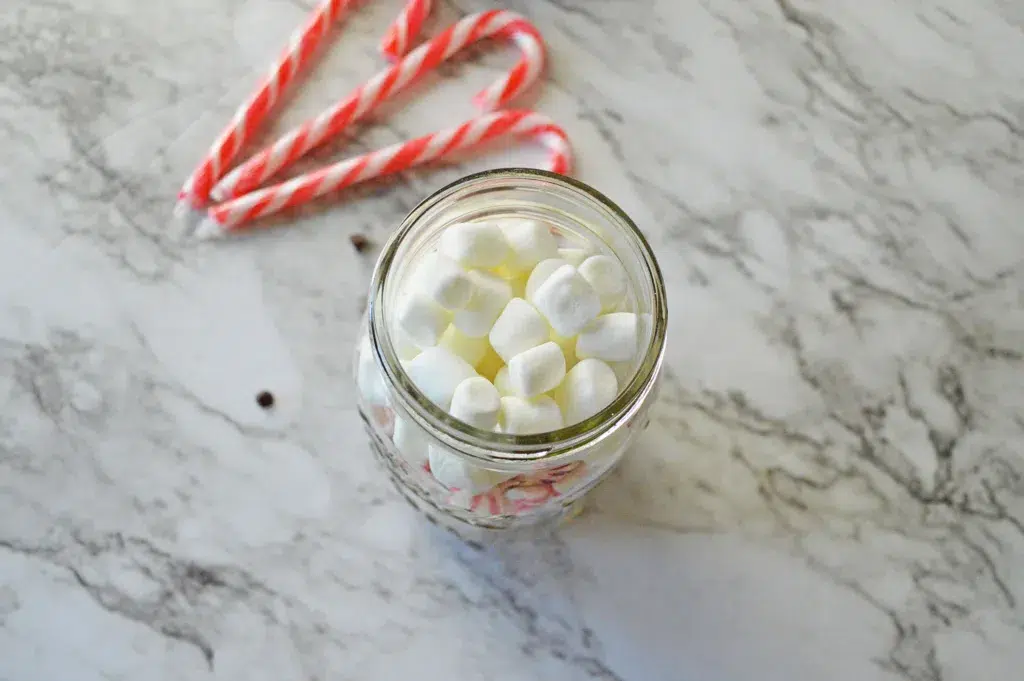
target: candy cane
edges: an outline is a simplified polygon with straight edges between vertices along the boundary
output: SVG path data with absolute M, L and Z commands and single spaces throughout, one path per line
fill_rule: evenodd
M 481 39 L 494 36 L 511 37 L 521 50 L 521 58 L 509 73 L 475 96 L 474 100 L 481 109 L 490 110 L 501 107 L 531 85 L 542 72 L 544 61 L 544 47 L 539 32 L 530 22 L 512 12 L 493 10 L 468 16 L 454 24 L 440 35 L 414 50 L 394 65 L 380 72 L 337 104 L 288 133 L 229 174 L 213 189 L 212 196 L 219 201 L 238 197 L 258 187 L 275 174 L 327 140 L 333 137 L 387 99 L 467 46 Z
M 210 238 L 237 230 L 251 221 L 284 209 L 304 204 L 321 195 L 347 187 L 362 181 L 395 173 L 439 158 L 447 154 L 507 135 L 534 137 L 549 149 L 550 155 L 547 166 L 551 171 L 563 174 L 569 173 L 572 160 L 571 147 L 564 131 L 545 116 L 529 111 L 502 111 L 483 115 L 457 126 L 394 145 L 331 165 L 311 173 L 253 192 L 211 208 L 206 219 L 197 228 L 195 235 L 200 238 Z
M 426 18 L 430 14 L 432 6 L 431 0 L 410 0 L 388 30 L 380 44 L 380 51 L 388 59 L 395 61 L 407 53 L 411 42 L 419 32 L 422 25 Z
M 317 49 L 326 36 L 332 24 L 346 13 L 355 0 L 324 0 L 310 14 L 303 26 L 294 33 L 289 43 L 255 91 L 238 109 L 229 125 L 225 128 L 179 192 L 180 205 L 191 208 L 198 208 L 207 205 L 211 189 L 243 146 L 251 137 L 299 74 L 307 69 Z M 409 0 L 406 10 L 398 17 L 389 30 L 388 35 L 400 35 L 406 42 L 419 31 L 431 3 L 423 0 Z M 389 52 L 407 47 L 404 42 L 395 41 Z

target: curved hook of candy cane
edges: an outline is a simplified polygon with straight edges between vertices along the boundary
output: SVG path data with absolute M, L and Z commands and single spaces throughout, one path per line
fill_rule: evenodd
M 223 200 L 239 197 L 259 187 L 271 177 L 343 130 L 377 106 L 469 45 L 488 37 L 511 38 L 520 49 L 520 58 L 510 71 L 475 97 L 476 104 L 485 110 L 497 109 L 516 97 L 536 81 L 543 69 L 545 58 L 543 41 L 535 26 L 519 15 L 501 10 L 492 10 L 465 17 L 428 42 L 416 48 L 397 63 L 375 75 L 337 104 L 292 130 L 225 176 L 211 192 L 214 199 Z
M 383 56 L 391 61 L 396 61 L 408 52 L 414 39 L 421 29 L 422 25 L 432 10 L 432 0 L 410 0 L 388 29 L 380 44 L 380 50 Z
M 572 151 L 566 132 L 546 116 L 531 111 L 509 110 L 485 114 L 456 126 L 346 160 L 285 182 L 258 190 L 211 208 L 206 217 L 193 234 L 198 238 L 211 238 L 238 230 L 252 221 L 279 211 L 306 203 L 321 195 L 348 187 L 363 181 L 396 173 L 443 157 L 454 152 L 506 136 L 531 137 L 547 148 L 549 153 L 546 169 L 561 174 L 569 173 L 572 166 Z
M 537 28 L 530 22 L 524 18 L 509 12 L 498 12 L 498 16 L 492 24 L 492 37 L 503 37 L 513 40 L 520 52 L 520 59 L 504 76 L 474 96 L 473 104 L 483 111 L 490 111 L 500 108 L 519 95 L 534 83 L 542 73 L 546 62 L 546 52 L 543 39 Z
M 208 203 L 211 190 L 241 149 L 250 139 L 300 73 L 306 70 L 335 22 L 343 17 L 355 0 L 322 0 L 310 13 L 304 22 L 292 35 L 289 42 L 252 94 L 237 110 L 232 120 L 213 143 L 201 162 L 187 179 L 179 193 L 179 214 L 190 208 L 200 208 Z M 389 31 L 408 41 L 414 38 L 430 10 L 431 0 L 409 0 Z

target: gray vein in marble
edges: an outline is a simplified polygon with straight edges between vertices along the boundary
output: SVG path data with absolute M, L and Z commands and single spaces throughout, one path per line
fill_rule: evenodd
M 867 678 L 952 681 L 1012 677 L 1024 664 L 1024 463 L 1018 445 L 1024 438 L 1024 239 L 1016 228 L 1024 203 L 1024 19 L 1010 2 L 862 5 L 785 0 L 696 4 L 509 0 L 503 6 L 533 18 L 549 41 L 553 71 L 535 105 L 564 124 L 577 144 L 581 179 L 595 183 L 634 214 L 658 253 L 671 290 L 672 329 L 664 383 L 645 441 L 594 497 L 585 525 L 533 544 L 478 551 L 453 544 L 415 521 L 358 443 L 347 349 L 357 332 L 371 262 L 355 257 L 345 239 L 358 230 L 380 244 L 419 198 L 470 169 L 538 156 L 509 149 L 361 188 L 278 220 L 277 228 L 221 247 L 188 245 L 170 226 L 170 196 L 292 25 L 312 3 L 278 0 L 202 3 L 203 21 L 180 22 L 197 8 L 184 0 L 147 7 L 110 0 L 101 3 L 15 2 L 0 29 L 0 364 L 0 671 L 6 681 L 69 677 L 63 659 L 83 678 L 163 678 L 360 678 L 623 679 Z M 508 49 L 475 49 L 344 139 L 317 152 L 312 164 L 450 125 L 454 101 L 470 117 L 469 94 L 509 63 Z M 354 13 L 275 131 L 306 117 L 381 66 L 373 46 L 399 3 L 372 2 Z M 655 598 L 624 572 L 609 591 L 606 569 L 627 552 L 621 529 L 651 539 L 633 569 L 710 550 L 716 539 L 737 537 L 744 547 L 717 571 L 740 570 L 736 585 L 695 584 L 685 568 L 658 582 Z M 745 587 L 767 602 L 778 588 L 795 604 L 780 614 L 754 611 L 696 650 L 681 638 L 659 646 L 659 631 L 727 610 Z M 763 546 L 783 558 L 787 571 L 824 579 L 829 596 L 810 604 L 767 569 Z M 624 602 L 665 619 L 638 640 L 620 626 Z M 439 3 L 431 28 L 492 5 L 479 0 Z M 264 387 L 276 389 L 286 412 L 275 422 L 256 410 L 251 396 Z M 834 609 L 842 626 L 800 630 L 817 613 Z M 34 623 L 58 616 L 68 623 L 41 636 Z M 103 646 L 84 644 L 91 629 L 109 632 Z M 712 593 L 710 610 L 689 593 Z

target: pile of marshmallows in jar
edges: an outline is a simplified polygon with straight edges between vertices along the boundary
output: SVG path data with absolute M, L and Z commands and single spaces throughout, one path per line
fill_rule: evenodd
M 585 421 L 609 405 L 632 376 L 649 332 L 650 315 L 634 313 L 627 275 L 618 260 L 556 235 L 548 223 L 524 217 L 457 223 L 444 229 L 434 249 L 420 257 L 401 287 L 391 333 L 408 377 L 428 399 L 457 419 L 483 430 L 512 434 L 544 433 Z M 448 489 L 479 491 L 497 483 L 493 472 L 475 468 L 445 449 L 428 447 L 429 471 Z M 407 424 L 396 423 L 394 439 L 397 449 L 411 455 L 418 439 Z

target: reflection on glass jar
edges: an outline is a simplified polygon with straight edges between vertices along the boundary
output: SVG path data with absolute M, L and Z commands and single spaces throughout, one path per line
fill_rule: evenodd
M 607 475 L 646 424 L 648 408 L 654 397 L 664 351 L 667 313 L 663 280 L 649 245 L 629 218 L 609 200 L 580 182 L 542 171 L 514 169 L 487 172 L 467 177 L 434 194 L 413 210 L 383 250 L 373 275 L 366 320 L 355 358 L 360 410 L 373 449 L 401 492 L 428 516 L 458 531 L 473 528 L 509 530 L 558 520 L 576 511 L 585 493 Z M 454 225 L 507 221 L 512 218 L 539 221 L 556 238 L 558 259 L 586 272 L 584 261 L 596 266 L 613 258 L 625 275 L 625 287 L 609 299 L 596 283 L 604 315 L 613 321 L 615 313 L 637 322 L 636 352 L 629 357 L 606 355 L 603 360 L 577 358 L 587 345 L 580 338 L 560 336 L 552 325 L 549 339 L 560 348 L 568 374 L 560 386 L 528 398 L 502 398 L 503 422 L 492 428 L 478 428 L 447 413 L 447 407 L 415 375 L 439 367 L 452 355 L 466 359 L 455 368 L 470 375 L 483 377 L 505 395 L 513 395 L 501 345 L 455 319 L 446 329 L 442 323 L 413 341 L 396 320 L 415 283 L 416 266 L 437 249 L 440 236 Z M 575 409 L 571 380 L 598 365 L 614 388 L 598 412 Z M 512 267 L 498 264 L 483 275 L 503 278 L 511 295 L 529 297 L 526 275 Z M 540 424 L 550 415 L 558 428 L 539 433 L 515 428 L 515 407 Z M 582 395 L 591 389 L 582 378 Z

